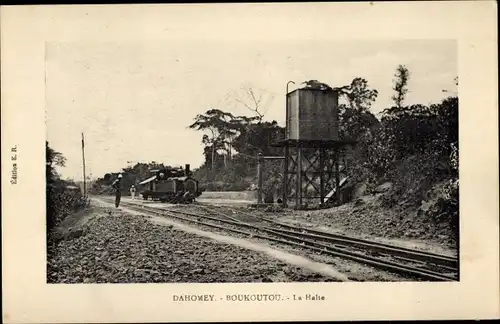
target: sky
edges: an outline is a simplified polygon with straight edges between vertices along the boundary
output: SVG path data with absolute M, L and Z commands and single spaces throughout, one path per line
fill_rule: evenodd
M 454 80 L 457 75 L 457 49 L 455 41 L 435 40 L 374 41 L 343 41 L 333 42 L 307 41 L 257 42 L 204 40 L 194 41 L 176 41 L 48 43 L 46 53 L 46 123 L 48 144 L 67 158 L 66 166 L 57 170 L 65 178 L 82 179 L 81 132 L 85 134 L 85 152 L 87 175 L 101 177 L 108 172 L 117 172 L 130 163 L 156 161 L 171 165 L 191 164 L 194 169 L 203 163 L 201 139 L 202 133 L 187 128 L 195 116 L 215 107 L 238 115 L 252 116 L 251 111 L 227 98 L 235 98 L 230 93 L 246 86 L 263 91 L 266 111 L 265 120 L 277 120 L 279 124 L 284 125 L 286 83 L 291 80 L 297 84 L 289 86 L 291 90 L 305 80 L 315 79 L 335 87 L 349 84 L 354 77 L 364 77 L 371 87 L 378 90 L 379 96 L 371 108 L 374 114 L 392 105 L 392 84 L 396 67 L 400 64 L 406 65 L 410 72 L 409 91 L 405 103 L 436 104 L 448 95 L 441 90 L 457 91 Z

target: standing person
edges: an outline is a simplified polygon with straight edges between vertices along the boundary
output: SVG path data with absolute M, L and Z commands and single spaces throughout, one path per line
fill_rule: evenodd
M 113 182 L 112 186 L 115 190 L 115 207 L 118 208 L 120 203 L 121 197 L 121 184 L 122 174 L 118 174 L 118 179 Z
M 132 185 L 130 189 L 131 197 L 133 201 L 135 198 L 136 189 L 134 185 Z

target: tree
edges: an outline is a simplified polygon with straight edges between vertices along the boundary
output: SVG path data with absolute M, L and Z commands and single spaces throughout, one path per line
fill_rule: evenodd
M 212 146 L 212 166 L 215 166 L 215 154 L 217 149 L 222 148 L 227 151 L 230 150 L 220 144 L 225 145 L 228 136 L 230 136 L 228 129 L 229 129 L 230 121 L 236 118 L 231 113 L 225 112 L 218 109 L 212 109 L 203 114 L 198 114 L 195 118 L 195 122 L 188 127 L 192 129 L 204 131 L 209 131 L 202 139 L 203 144 Z
M 277 153 L 277 149 L 271 146 L 271 144 L 276 142 L 284 137 L 284 129 L 278 125 L 276 121 L 268 122 L 251 123 L 241 131 L 241 133 L 235 138 L 234 145 L 235 149 L 240 153 L 251 156 L 255 156 L 259 153 L 266 155 L 272 155 Z
M 407 93 L 409 92 L 407 87 L 410 76 L 410 73 L 407 67 L 403 65 L 399 65 L 396 70 L 394 82 L 393 89 L 396 93 L 392 97 L 397 108 L 403 108 L 403 103 Z
M 274 94 L 268 92 L 264 89 L 260 88 L 256 88 L 249 84 L 244 84 L 237 90 L 231 90 L 225 99 L 230 102 L 232 101 L 239 105 L 243 106 L 254 113 L 258 121 L 262 121 L 266 112 L 274 99 Z
M 221 137 L 221 136 L 212 137 L 206 134 L 205 133 L 202 137 L 202 142 L 205 146 L 204 148 L 204 152 L 208 153 L 210 157 L 209 161 L 210 168 L 214 168 L 217 164 L 216 162 L 218 157 L 221 150 L 224 151 L 225 147 L 224 141 Z
M 356 140 L 363 136 L 366 133 L 379 125 L 379 122 L 375 115 L 369 111 L 361 110 L 361 111 L 351 107 L 344 104 L 339 104 L 339 136 L 344 139 Z
M 440 142 L 440 152 L 444 155 L 449 156 L 456 150 L 458 150 L 459 144 L 459 102 L 458 97 L 450 97 L 445 99 L 438 105 L 431 105 L 432 113 L 436 115 L 437 133 L 435 139 Z
M 370 111 L 371 106 L 378 96 L 378 91 L 375 89 L 371 89 L 366 79 L 357 77 L 352 80 L 350 84 L 339 88 L 337 88 L 341 97 L 346 98 L 346 104 L 339 104 L 339 134 L 342 138 L 356 140 L 364 135 L 368 131 L 377 126 L 379 123 L 378 119 Z
M 231 161 L 233 156 L 234 144 L 235 139 L 242 133 L 245 132 L 252 123 L 260 119 L 259 117 L 234 116 L 230 113 L 215 109 L 207 111 L 204 115 L 197 115 L 193 124 L 189 126 L 189 128 L 208 132 L 208 134 L 204 134 L 202 138 L 202 142 L 205 146 L 204 152 L 207 152 L 207 147 L 211 147 L 211 168 L 217 165 L 216 160 L 217 152 L 222 151 L 224 160 L 224 166 L 227 166 L 227 160 Z
M 50 198 L 55 186 L 55 182 L 60 178 L 55 169 L 55 166 L 64 166 L 66 160 L 62 154 L 56 151 L 50 147 L 48 142 L 46 140 L 46 175 L 47 207 L 48 209 L 54 206 L 50 206 L 49 202 Z
M 225 130 L 226 136 L 226 142 L 229 148 L 228 152 L 231 159 L 232 157 L 232 152 L 235 147 L 235 142 L 240 135 L 247 134 L 251 133 L 255 125 L 263 124 L 261 120 L 258 116 L 252 117 L 241 116 L 237 116 L 232 119 L 227 126 L 227 129 Z
M 64 191 L 68 183 L 61 179 L 55 169 L 56 166 L 65 167 L 66 158 L 59 152 L 50 147 L 48 142 L 46 140 L 46 228 L 48 233 L 55 226 L 77 205 L 77 199 L 79 198 L 77 194 L 70 194 Z
M 46 140 L 46 179 L 49 183 L 59 177 L 55 169 L 55 165 L 56 166 L 64 167 L 65 165 L 66 159 L 61 153 L 56 151 L 50 147 L 48 142 Z
M 368 85 L 368 80 L 358 77 L 353 79 L 350 85 L 339 88 L 337 89 L 340 91 L 340 95 L 346 98 L 347 100 L 348 107 L 355 109 L 359 111 L 369 111 L 371 107 L 371 104 L 375 101 L 378 96 L 378 91 L 374 89 L 370 89 Z

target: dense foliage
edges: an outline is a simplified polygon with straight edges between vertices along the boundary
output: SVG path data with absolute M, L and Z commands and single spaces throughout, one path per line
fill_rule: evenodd
M 76 211 L 85 207 L 87 203 L 86 199 L 82 195 L 80 188 L 76 186 L 74 182 L 60 179 L 59 175 L 54 168 L 57 166 L 64 167 L 66 159 L 63 155 L 49 146 L 48 142 L 46 142 L 46 222 L 47 232 L 49 232 L 55 227 L 59 225 L 67 216 Z

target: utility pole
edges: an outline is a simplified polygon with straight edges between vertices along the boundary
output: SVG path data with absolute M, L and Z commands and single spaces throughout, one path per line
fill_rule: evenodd
M 85 163 L 85 158 L 84 141 L 84 135 L 82 131 L 82 151 L 83 169 L 83 187 L 84 197 L 85 199 L 87 195 L 86 186 L 86 180 Z

